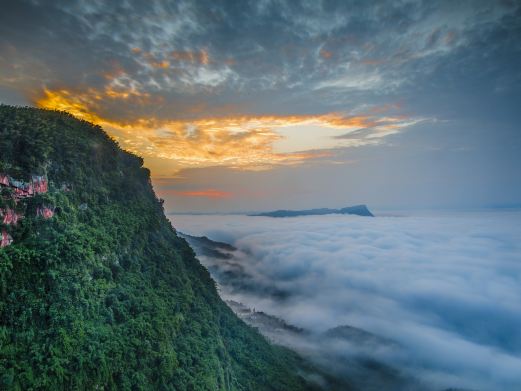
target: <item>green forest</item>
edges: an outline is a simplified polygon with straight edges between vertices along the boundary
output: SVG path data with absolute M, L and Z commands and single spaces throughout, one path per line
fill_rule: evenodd
M 33 174 L 47 176 L 50 191 L 14 203 L 12 189 L 1 187 L 0 208 L 14 208 L 22 217 L 17 224 L 3 227 L 12 238 L 13 243 L 0 249 L 0 390 L 300 390 L 315 389 L 305 379 L 306 365 L 297 355 L 283 348 L 271 345 L 255 330 L 240 321 L 219 297 L 214 282 L 185 240 L 179 237 L 164 213 L 162 202 L 154 193 L 148 169 L 144 168 L 142 158 L 124 151 L 97 126 L 77 119 L 67 113 L 1 105 L 0 110 L 0 172 L 27 182 Z M 44 204 L 54 208 L 54 217 L 45 219 L 36 215 L 37 208 Z

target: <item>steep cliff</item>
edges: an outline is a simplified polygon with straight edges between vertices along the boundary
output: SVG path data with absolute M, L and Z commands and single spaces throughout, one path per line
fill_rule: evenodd
M 246 325 L 221 301 L 209 273 L 198 261 L 186 241 L 178 236 L 163 213 L 162 202 L 154 195 L 148 170 L 142 166 L 143 159 L 123 151 L 98 127 L 64 113 L 33 109 L 0 106 L 0 171 L 8 180 L 1 186 L 0 209 L 20 217 L 14 223 L 10 220 L 1 226 L 11 241 L 0 249 L 0 389 L 15 390 L 43 389 L 56 390 L 104 389 L 153 390 L 302 390 L 310 387 L 300 375 L 302 363 L 298 357 L 286 350 L 270 345 L 253 329 Z M 24 197 L 15 195 L 14 181 L 28 191 L 34 177 L 44 178 L 47 188 Z M 42 207 L 51 212 L 44 215 Z

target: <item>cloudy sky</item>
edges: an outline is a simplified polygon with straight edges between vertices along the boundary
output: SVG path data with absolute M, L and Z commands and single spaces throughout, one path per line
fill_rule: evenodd
M 521 205 L 521 142 L 519 105 L 521 101 L 521 7 L 517 1 L 389 1 L 385 2 L 335 1 L 134 1 L 0 0 L 0 102 L 64 110 L 100 125 L 126 149 L 143 156 L 152 173 L 156 190 L 165 199 L 168 211 L 246 211 L 279 208 L 334 207 L 366 202 L 371 208 L 467 208 Z

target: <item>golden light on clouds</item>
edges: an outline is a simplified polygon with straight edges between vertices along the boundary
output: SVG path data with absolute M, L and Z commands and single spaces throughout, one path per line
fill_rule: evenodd
M 234 194 L 231 192 L 214 189 L 190 190 L 184 191 L 180 190 L 166 189 L 162 189 L 159 191 L 159 195 L 162 196 L 170 195 L 186 197 L 197 197 L 211 199 L 224 199 L 231 198 Z
M 52 90 L 45 89 L 42 97 L 36 99 L 36 105 L 41 108 L 63 111 L 66 111 L 79 118 L 97 124 L 99 124 L 104 121 L 99 116 L 92 112 L 90 110 L 88 106 L 92 103 L 92 98 L 86 101 L 80 96 L 65 89 L 50 91 Z M 96 93 L 93 98 L 96 99 L 98 95 Z
M 333 56 L 333 52 L 332 51 L 324 50 L 326 49 L 321 49 L 320 52 L 321 57 L 323 57 L 325 59 L 329 59 Z
M 197 51 L 173 51 L 171 54 L 173 59 L 177 61 L 182 61 L 199 64 L 204 65 L 208 65 L 210 61 L 208 52 L 205 49 Z
M 38 107 L 66 111 L 80 118 L 100 125 L 124 148 L 151 160 L 161 161 L 161 165 L 154 163 L 149 166 L 154 176 L 168 176 L 184 168 L 222 166 L 250 170 L 268 169 L 277 165 L 296 165 L 308 160 L 332 155 L 329 149 L 337 146 L 354 146 L 374 143 L 377 139 L 396 132 L 401 128 L 410 124 L 406 117 L 389 117 L 370 115 L 342 115 L 336 112 L 320 115 L 250 115 L 201 118 L 190 120 L 161 120 L 156 118 L 110 119 L 102 115 L 104 102 L 113 100 L 140 105 L 151 104 L 152 98 L 132 88 L 125 89 L 123 84 L 111 82 L 102 90 L 88 89 L 82 92 L 63 89 L 47 90 L 35 101 Z M 371 134 L 363 138 L 347 137 L 343 140 L 342 135 L 354 133 L 362 129 L 372 129 Z M 305 138 L 308 143 L 300 143 Z M 278 143 L 281 148 L 273 148 Z
M 176 50 L 159 56 L 143 50 L 140 48 L 136 47 L 131 49 L 132 53 L 143 62 L 156 69 L 167 69 L 174 66 L 178 66 L 184 63 L 202 66 L 206 66 L 210 64 L 210 57 L 208 52 L 206 49 L 194 50 Z

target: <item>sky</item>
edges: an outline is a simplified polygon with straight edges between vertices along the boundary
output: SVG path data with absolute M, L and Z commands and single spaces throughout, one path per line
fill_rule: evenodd
M 241 302 L 249 307 L 281 318 L 293 325 L 320 333 L 338 326 L 347 325 L 365 330 L 398 344 L 388 348 L 370 346 L 366 354 L 418 378 L 436 390 L 452 389 L 489 391 L 521 389 L 521 268 L 519 255 L 521 251 L 521 211 L 490 210 L 477 212 L 418 212 L 398 217 L 368 217 L 337 215 L 274 219 L 237 215 L 177 215 L 172 217 L 173 224 L 182 232 L 233 244 L 238 249 L 230 259 L 213 259 L 206 256 L 198 257 L 220 284 L 219 291 L 224 298 Z M 338 343 L 331 347 L 320 340 L 321 349 L 337 349 L 343 357 L 358 354 L 359 347 Z M 303 338 L 311 344 L 313 340 L 307 333 Z M 409 389 L 430 390 L 429 386 Z M 296 342 L 288 338 L 289 345 Z
M 519 128 L 521 93 L 521 3 L 514 1 L 274 1 L 136 1 L 0 0 L 0 102 L 66 111 L 102 126 L 123 148 L 144 157 L 157 193 L 164 199 L 167 212 L 206 212 L 255 211 L 284 208 L 341 207 L 365 202 L 371 209 L 512 207 L 521 205 L 521 133 Z

